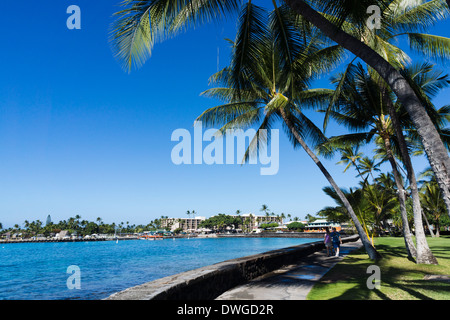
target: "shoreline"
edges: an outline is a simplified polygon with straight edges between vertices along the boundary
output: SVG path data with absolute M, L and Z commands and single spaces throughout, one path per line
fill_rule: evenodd
M 324 234 L 323 232 L 299 232 L 285 233 L 263 232 L 264 233 L 252 234 L 214 234 L 200 235 L 164 236 L 163 239 L 171 239 L 194 238 L 204 239 L 205 238 L 323 238 Z M 11 239 L 7 240 L 1 239 L 0 244 L 15 243 L 40 243 L 71 242 L 93 242 L 97 241 L 138 240 L 139 238 L 135 236 L 131 237 L 125 237 L 105 238 L 83 239 Z

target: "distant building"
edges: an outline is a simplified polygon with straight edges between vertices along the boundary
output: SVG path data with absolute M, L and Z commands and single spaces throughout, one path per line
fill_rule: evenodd
M 50 214 L 49 216 L 48 214 L 46 221 L 46 226 L 52 223 L 51 218 Z
M 240 230 L 245 230 L 251 232 L 256 231 L 261 224 L 274 222 L 280 225 L 282 224 L 282 218 L 278 216 L 271 216 L 255 215 L 251 213 L 246 214 L 238 215 L 228 215 L 232 217 L 241 219 L 242 223 L 234 228 Z M 195 218 L 169 218 L 161 219 L 161 227 L 173 231 L 180 228 L 185 232 L 193 232 L 199 229 L 201 223 L 207 218 L 199 216 Z
M 312 222 L 308 223 L 305 228 L 305 232 L 325 232 L 327 227 L 328 229 L 329 227 L 330 233 L 332 228 L 336 228 L 337 232 L 341 230 L 341 225 L 337 223 L 330 222 L 324 219 L 319 219 Z
M 258 229 L 261 224 L 272 223 L 278 223 L 280 226 L 283 222 L 281 217 L 279 216 L 274 216 L 268 215 L 270 216 L 262 215 L 257 215 L 250 213 L 246 214 L 238 215 L 230 215 L 234 217 L 241 218 L 242 220 L 242 224 L 237 228 L 241 229 L 246 230 L 250 232 L 257 232 Z
M 192 218 L 167 218 L 161 219 L 161 227 L 164 229 L 168 229 L 171 231 L 173 231 L 180 228 L 185 232 L 192 232 L 198 229 L 201 222 L 207 219 L 204 217 L 198 216 L 200 217 Z

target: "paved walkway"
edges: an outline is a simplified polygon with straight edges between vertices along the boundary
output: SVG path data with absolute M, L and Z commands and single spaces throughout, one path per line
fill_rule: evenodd
M 362 243 L 359 241 L 342 244 L 339 257 L 326 257 L 326 251 L 317 252 L 299 261 L 298 264 L 290 265 L 255 279 L 243 285 L 234 288 L 217 297 L 216 300 L 304 300 L 316 281 L 318 280 L 336 264 L 352 251 L 361 247 Z

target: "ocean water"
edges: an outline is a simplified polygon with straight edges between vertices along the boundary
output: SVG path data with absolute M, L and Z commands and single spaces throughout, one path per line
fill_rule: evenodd
M 105 298 L 115 292 L 153 280 L 226 260 L 315 241 L 320 239 L 284 238 L 192 238 L 190 239 L 166 239 L 162 241 L 124 240 L 117 243 L 113 241 L 89 242 L 31 243 L 0 244 L 0 300 L 54 300 L 71 299 L 94 300 Z M 80 288 L 69 289 L 68 279 L 73 277 L 72 272 L 68 273 L 68 266 L 78 266 Z

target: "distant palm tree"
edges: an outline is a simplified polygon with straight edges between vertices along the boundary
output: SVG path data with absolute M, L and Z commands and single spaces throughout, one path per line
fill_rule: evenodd
M 357 171 L 359 176 L 363 177 L 358 164 L 358 162 L 362 157 L 363 153 L 359 151 L 359 146 L 357 145 L 355 146 L 346 146 L 339 148 L 337 148 L 339 151 L 341 155 L 341 160 L 336 164 L 345 164 L 346 166 L 343 172 L 345 173 L 352 165 Z
M 360 159 L 359 163 L 361 172 L 361 175 L 367 174 L 367 175 L 365 179 L 366 181 L 370 175 L 372 177 L 372 183 L 375 179 L 373 175 L 373 172 L 378 172 L 380 171 L 379 167 L 381 163 L 377 163 L 372 159 L 366 156 L 361 159 Z
M 268 206 L 266 204 L 263 204 L 260 210 L 262 212 L 266 214 L 267 217 L 269 209 Z

